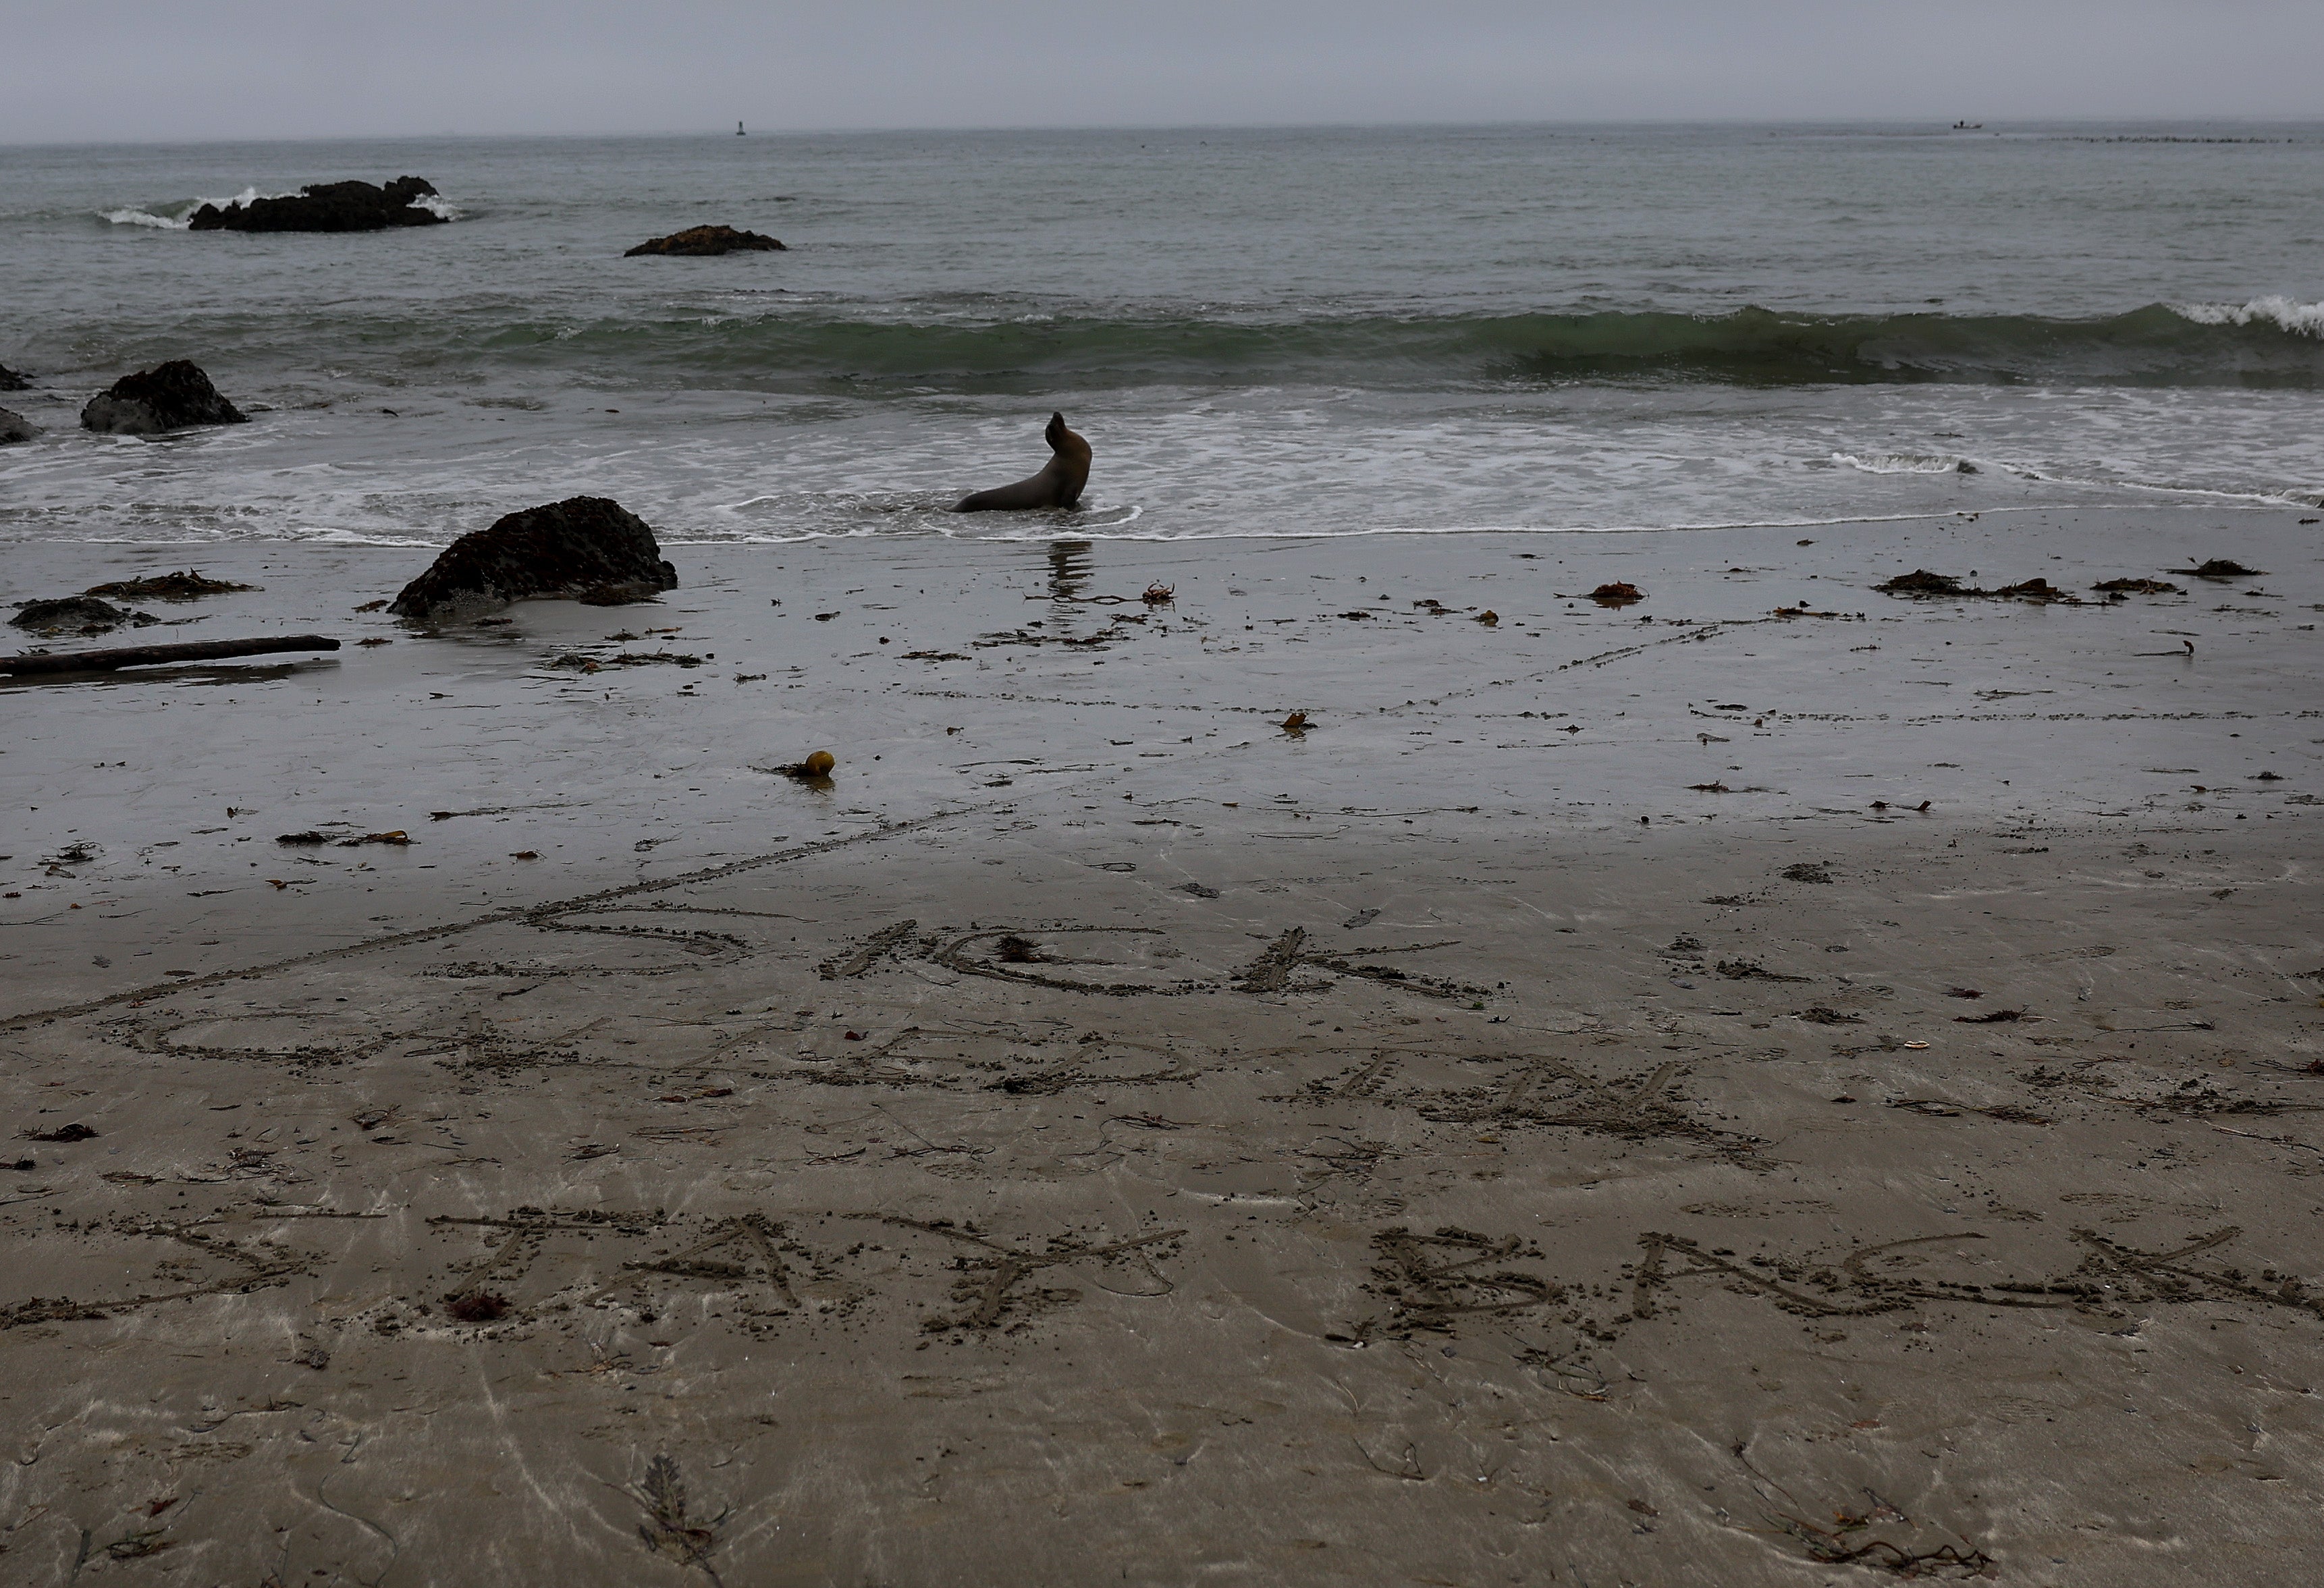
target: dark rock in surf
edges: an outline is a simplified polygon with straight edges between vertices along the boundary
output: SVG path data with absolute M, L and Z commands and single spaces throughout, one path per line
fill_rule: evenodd
M 610 499 L 582 496 L 505 515 L 487 529 L 463 536 L 442 553 L 427 572 L 406 586 L 388 609 L 400 616 L 435 623 L 497 610 L 518 599 L 593 597 L 611 588 L 627 588 L 641 597 L 678 586 L 674 567 L 663 558 L 650 527 Z
M 62 633 L 97 634 L 127 623 L 136 626 L 151 626 L 162 621 L 150 614 L 117 606 L 91 596 L 75 596 L 23 603 L 8 621 L 14 626 L 51 636 Z
M 0 365 L 0 391 L 17 391 L 30 389 L 32 383 L 29 378 L 21 373 L 13 370 L 4 365 Z
M 422 178 L 403 175 L 383 187 L 358 180 L 308 185 L 294 196 L 260 198 L 220 207 L 204 203 L 188 220 L 189 231 L 232 230 L 248 232 L 354 232 L 444 224 L 447 217 L 414 203 L 419 198 L 437 196 L 437 189 Z
M 6 409 L 0 409 L 0 445 L 26 441 L 38 433 L 38 429 L 21 415 Z
M 246 422 L 246 416 L 218 392 L 205 373 L 189 360 L 171 360 L 147 371 L 124 377 L 85 406 L 80 421 L 84 429 L 111 434 L 144 435 L 191 427 Z
M 736 251 L 788 251 L 784 244 L 770 236 L 723 225 L 696 226 L 643 243 L 626 251 L 624 255 L 715 256 Z

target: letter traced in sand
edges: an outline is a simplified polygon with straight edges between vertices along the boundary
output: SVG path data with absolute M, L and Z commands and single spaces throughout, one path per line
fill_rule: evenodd
M 1015 484 L 973 494 L 955 504 L 957 512 L 1009 511 L 1076 506 L 1087 479 L 1093 452 L 1085 439 L 1067 427 L 1061 412 L 1053 413 L 1043 434 L 1055 455 L 1038 473 Z

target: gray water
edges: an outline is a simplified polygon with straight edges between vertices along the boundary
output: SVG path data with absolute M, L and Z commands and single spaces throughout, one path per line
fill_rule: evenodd
M 441 542 L 513 508 L 581 492 L 615 496 L 675 542 L 903 535 L 1200 537 L 1789 523 L 2043 505 L 2274 507 L 2324 499 L 2324 126 L 1988 127 L 1696 127 L 1120 132 L 234 144 L 0 149 L 0 362 L 34 373 L 41 390 L 0 397 L 48 431 L 0 455 L 0 540 Z M 198 200 L 412 171 L 436 183 L 455 224 L 366 235 L 243 235 L 182 229 Z M 200 362 L 255 422 L 157 442 L 90 437 L 74 428 L 78 403 L 122 373 L 179 355 Z M 1030 472 L 1052 407 L 1091 438 L 1097 461 L 1079 513 L 958 517 L 942 510 L 961 493 Z M 621 257 L 635 241 L 706 221 L 773 233 L 790 251 L 697 260 Z

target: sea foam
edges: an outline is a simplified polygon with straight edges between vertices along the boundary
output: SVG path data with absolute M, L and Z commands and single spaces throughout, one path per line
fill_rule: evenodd
M 2177 313 L 2196 324 L 2246 326 L 2259 322 L 2271 322 L 2287 332 L 2324 338 L 2324 303 L 2301 303 L 2279 293 L 2255 299 L 2242 304 L 2197 303 L 2172 306 Z

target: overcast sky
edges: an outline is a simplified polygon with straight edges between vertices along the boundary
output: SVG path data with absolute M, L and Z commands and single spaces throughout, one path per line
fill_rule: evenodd
M 1578 120 L 2316 117 L 2324 115 L 2324 0 L 417 0 L 355 5 L 332 0 L 9 0 L 0 7 L 0 143 L 696 131 L 742 119 L 764 131 L 887 127 Z

